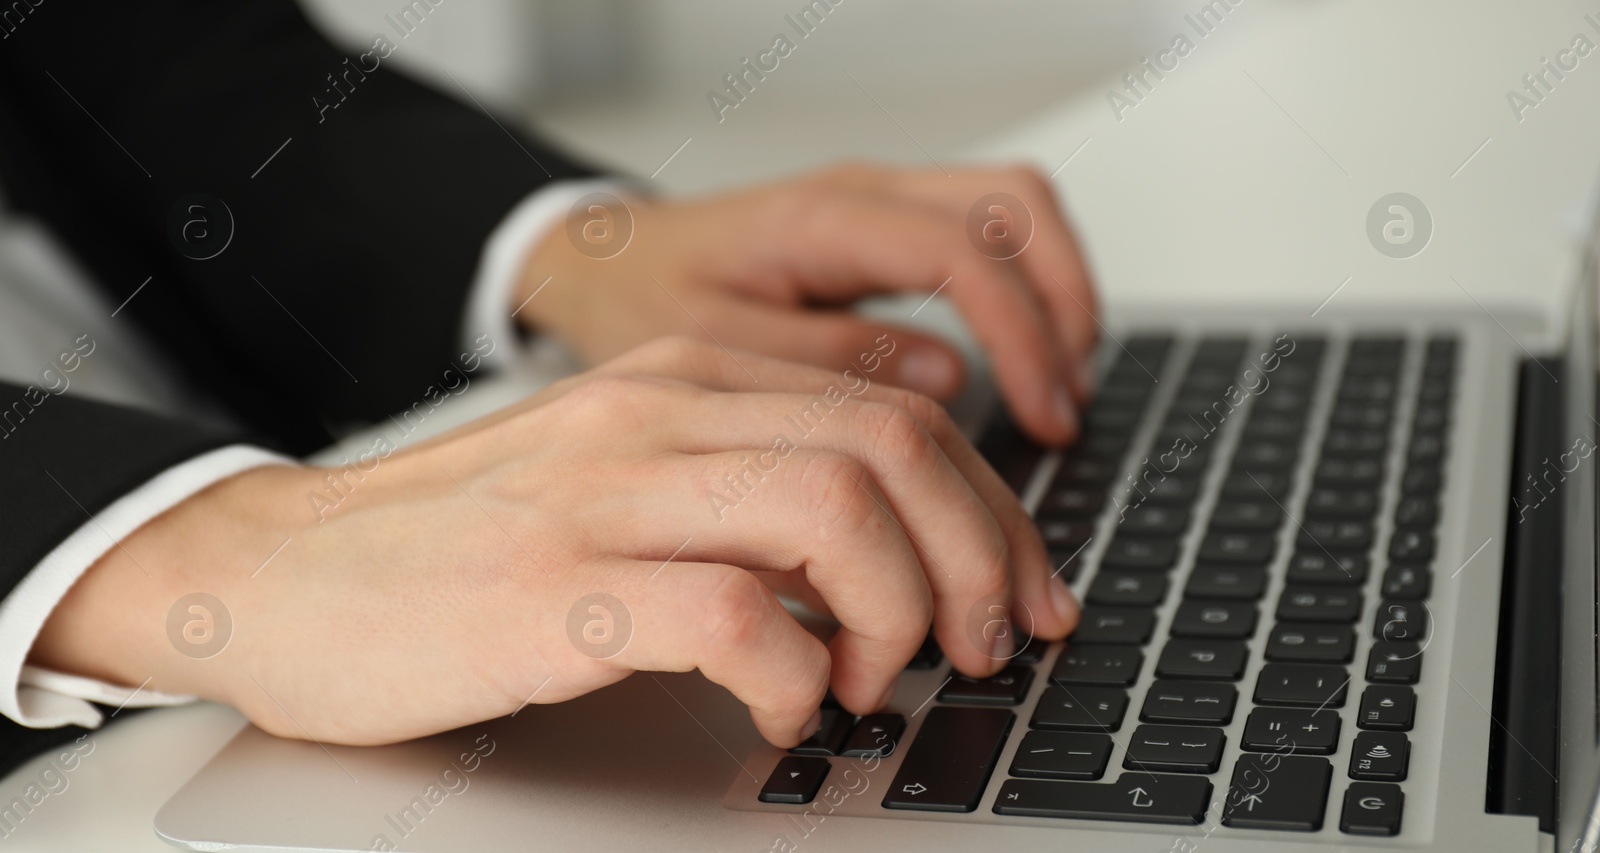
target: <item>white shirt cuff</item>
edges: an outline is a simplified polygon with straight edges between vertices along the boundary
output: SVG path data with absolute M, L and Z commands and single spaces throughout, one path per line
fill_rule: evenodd
M 631 194 L 620 182 L 611 179 L 559 180 L 529 195 L 505 216 L 488 237 L 471 287 L 463 320 L 461 339 L 466 349 L 478 349 L 483 343 L 494 343 L 491 352 L 483 357 L 483 362 L 499 368 L 525 351 L 513 318 L 524 306 L 511 304 L 528 256 L 553 226 L 560 228 L 571 205 L 588 193 L 608 192 L 618 195 Z
M 124 707 L 144 707 L 189 702 L 193 697 L 168 695 L 55 672 L 26 664 L 26 658 L 49 616 L 80 576 L 117 543 L 160 514 L 222 479 L 262 466 L 297 463 L 290 458 L 246 445 L 233 445 L 199 455 L 165 471 L 114 502 L 60 543 L 0 602 L 0 713 L 22 725 L 39 729 L 75 725 L 94 729 L 102 722 L 102 714 L 87 700 Z

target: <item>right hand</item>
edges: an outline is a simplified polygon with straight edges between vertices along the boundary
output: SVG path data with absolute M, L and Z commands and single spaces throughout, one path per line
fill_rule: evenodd
M 555 385 L 521 405 L 384 459 L 320 524 L 306 507 L 308 491 L 325 489 L 326 469 L 258 469 L 224 481 L 141 529 L 91 569 L 46 626 L 34 662 L 81 674 L 230 701 L 269 733 L 341 743 L 374 744 L 413 738 L 508 714 L 526 703 L 562 702 L 641 671 L 701 671 L 747 704 L 762 735 L 784 748 L 808 736 L 826 689 L 856 714 L 879 710 L 930 627 L 956 669 L 979 678 L 1004 667 L 1010 649 L 984 647 L 990 602 L 1014 610 L 1021 628 L 1044 640 L 1062 638 L 1074 626 L 1078 608 L 1048 562 L 1039 534 L 1013 494 L 932 400 L 869 380 L 683 340 L 659 341 Z M 198 662 L 175 652 L 165 632 L 166 612 L 180 596 L 199 590 L 213 593 L 229 608 L 235 628 L 230 645 L 215 658 Z M 792 619 L 763 580 L 829 609 L 842 626 L 827 647 Z M 893 361 L 892 341 L 866 344 L 862 362 Z M 287 534 L 293 540 L 253 578 L 249 573 Z M 586 653 L 615 639 L 621 648 L 602 660 Z M 788 454 L 771 452 L 779 433 L 795 444 Z M 575 605 L 596 592 L 611 596 L 593 608 Z M 750 477 L 741 499 L 728 478 Z M 764 481 L 747 472 L 747 460 L 765 468 Z M 118 561 L 136 558 L 151 576 Z M 811 433 L 796 427 L 809 410 Z

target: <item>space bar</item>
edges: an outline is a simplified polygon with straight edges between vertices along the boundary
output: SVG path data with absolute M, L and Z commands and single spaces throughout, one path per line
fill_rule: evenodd
M 1205 778 L 1126 772 L 1113 784 L 1009 779 L 1004 783 L 995 801 L 994 812 L 1005 815 L 1180 824 L 1199 824 L 1203 819 L 1211 793 L 1211 783 Z

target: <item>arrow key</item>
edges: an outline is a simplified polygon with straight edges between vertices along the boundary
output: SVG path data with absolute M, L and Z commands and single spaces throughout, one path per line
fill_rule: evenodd
M 814 799 L 830 769 L 828 759 L 817 757 L 786 756 L 779 761 L 759 794 L 759 801 L 766 803 L 801 805 L 809 803 Z
M 874 755 L 885 757 L 892 754 L 906 726 L 904 716 L 891 713 L 879 713 L 862 717 L 855 727 L 840 754 L 845 757 L 862 758 Z

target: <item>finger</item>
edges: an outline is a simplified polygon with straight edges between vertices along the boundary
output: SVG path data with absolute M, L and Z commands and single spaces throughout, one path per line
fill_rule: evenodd
M 841 393 L 862 401 L 887 403 L 907 410 L 932 434 L 942 450 L 985 504 L 1005 534 L 1013 567 L 1015 597 L 1020 606 L 1014 611 L 1023 628 L 1044 639 L 1058 639 L 1073 631 L 1081 609 L 1066 584 L 1056 576 L 1036 526 L 1012 491 L 956 426 L 943 407 L 923 396 L 874 381 L 901 353 L 896 339 L 864 341 L 854 367 L 837 373 L 754 354 L 730 355 L 714 345 L 685 340 L 658 343 L 654 353 L 640 353 L 640 360 L 661 363 L 660 372 L 707 388 L 730 391 L 758 388 L 768 391 L 839 397 Z M 751 374 L 761 377 L 759 383 L 752 382 Z
M 884 372 L 883 380 L 941 400 L 952 399 L 963 385 L 964 362 L 953 347 L 931 336 L 905 329 L 872 322 L 846 312 L 789 309 L 729 298 L 725 305 L 724 327 L 730 330 L 723 339 L 728 346 L 760 351 L 776 358 L 838 370 L 859 367 L 863 353 L 872 353 L 875 341 L 893 340 L 899 355 L 892 367 Z
M 623 613 L 609 613 L 610 623 L 600 622 L 595 632 L 617 631 L 626 617 L 631 636 L 620 640 L 621 649 L 606 660 L 630 670 L 682 672 L 697 669 L 749 706 L 753 721 L 763 736 L 778 747 L 793 747 L 815 730 L 816 716 L 829 684 L 830 658 L 822 642 L 798 624 L 760 580 L 737 566 L 675 561 L 667 572 L 654 562 L 619 559 L 598 568 L 589 578 L 595 589 L 618 588 L 613 600 L 625 608 Z M 572 643 L 586 654 L 597 654 L 582 631 L 589 630 L 580 611 L 579 636 Z M 603 637 L 606 644 L 618 643 L 615 633 Z M 598 644 L 598 654 L 612 651 L 609 645 Z M 607 616 L 603 602 L 596 619 Z
M 955 303 L 993 360 L 999 386 L 1021 425 L 1036 438 L 1050 444 L 1067 443 L 1078 434 L 1077 410 L 1052 327 L 1036 293 L 1009 270 L 973 252 L 963 239 L 952 239 L 962 226 L 955 218 L 869 199 L 827 195 L 809 205 L 787 210 L 781 239 L 789 274 L 810 297 L 841 301 L 877 291 L 944 293 Z

